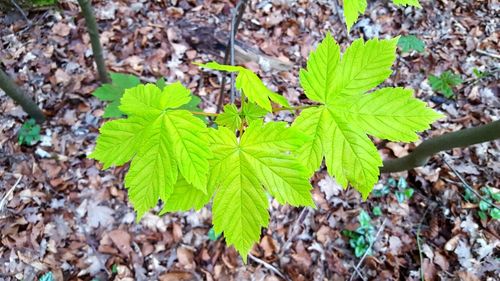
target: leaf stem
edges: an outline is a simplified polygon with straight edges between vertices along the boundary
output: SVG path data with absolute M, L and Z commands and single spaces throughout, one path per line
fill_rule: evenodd
M 199 111 L 201 112 L 195 111 L 189 111 L 191 114 L 196 115 L 210 116 L 214 117 L 220 115 L 219 113 L 215 113 L 203 112 Z
M 315 107 L 321 106 L 319 105 L 304 105 L 302 106 L 291 107 L 287 107 L 273 108 L 272 111 L 273 113 L 283 111 L 292 111 L 305 109 Z

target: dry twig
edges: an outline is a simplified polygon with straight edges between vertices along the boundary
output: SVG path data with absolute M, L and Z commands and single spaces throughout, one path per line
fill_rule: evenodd
M 17 180 L 15 184 L 8 190 L 0 202 L 0 212 L 2 211 L 5 203 L 6 203 L 7 199 L 12 193 L 20 182 L 23 177 L 22 174 Z
M 247 255 L 254 261 L 262 265 L 266 268 L 270 270 L 283 279 L 288 281 L 291 280 L 287 277 L 277 269 L 277 268 L 270 264 L 250 254 Z
M 385 218 L 376 234 L 375 238 L 373 240 L 370 244 L 368 248 L 354 269 L 355 271 L 349 280 L 352 281 L 356 276 L 359 271 L 359 268 L 363 262 L 367 255 L 370 250 L 380 234 L 385 227 L 385 226 L 387 219 L 388 218 Z

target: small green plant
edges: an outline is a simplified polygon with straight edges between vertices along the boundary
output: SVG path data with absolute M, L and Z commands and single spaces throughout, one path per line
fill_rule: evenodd
M 41 276 L 40 276 L 38 280 L 41 281 L 53 281 L 55 280 L 53 276 L 52 272 L 46 272 L 46 273 Z
M 344 15 L 346 22 L 346 24 L 349 31 L 352 26 L 357 20 L 359 16 L 364 14 L 367 7 L 367 0 L 343 0 L 344 11 Z M 418 0 L 392 0 L 393 3 L 399 6 L 406 6 L 408 5 L 420 8 L 421 6 Z
M 222 234 L 217 234 L 214 229 L 213 227 L 211 228 L 210 229 L 208 233 L 209 240 L 214 241 L 216 241 L 221 235 Z
M 478 198 L 473 192 L 468 189 L 465 189 L 464 199 L 472 203 L 479 204 L 479 210 L 477 213 L 481 220 L 487 221 L 488 216 L 496 220 L 500 220 L 500 209 L 499 209 L 491 205 L 500 203 L 500 192 L 498 192 L 489 187 L 482 187 L 481 190 L 481 195 L 483 199 Z
M 212 201 L 213 228 L 216 235 L 223 233 L 226 243 L 234 246 L 246 262 L 247 255 L 255 242 L 259 240 L 262 227 L 266 227 L 269 221 L 268 194 L 274 197 L 278 203 L 296 206 L 313 206 L 310 178 L 325 160 L 327 170 L 344 188 L 351 184 L 366 199 L 378 179 L 382 159 L 368 135 L 395 141 L 414 141 L 418 139 L 416 132 L 422 131 L 441 116 L 414 97 L 411 89 L 387 87 L 371 91 L 392 74 L 391 67 L 396 57 L 397 38 L 389 40 L 356 40 L 341 56 L 340 47 L 329 33 L 310 56 L 305 69 L 300 70 L 300 81 L 307 97 L 316 104 L 291 107 L 284 97 L 268 89 L 255 73 L 241 66 L 222 65 L 214 62 L 199 64 L 200 68 L 236 73 L 235 87 L 241 92 L 239 107 L 233 103 L 226 105 L 222 114 L 203 112 L 192 106 L 194 96 L 180 82 L 139 85 L 125 90 L 120 100 L 115 102 L 126 117 L 103 123 L 94 152 L 88 156 L 102 162 L 104 168 L 121 165 L 132 161 L 124 182 L 129 198 L 137 213 L 137 221 L 161 200 L 164 204 L 160 214 L 201 208 Z M 301 112 L 292 124 L 274 121 L 264 123 L 264 116 L 284 110 Z M 207 127 L 206 117 L 215 117 L 218 128 Z
M 377 216 L 381 216 L 382 214 L 382 210 L 380 206 L 376 206 L 374 207 L 373 207 L 372 211 L 373 215 Z
M 349 243 L 351 247 L 354 251 L 356 257 L 362 257 L 367 251 L 367 255 L 371 255 L 371 250 L 370 246 L 373 242 L 375 238 L 375 229 L 371 222 L 371 218 L 366 211 L 362 210 L 358 217 L 358 220 L 360 225 L 355 231 L 345 230 L 341 231 L 343 235 L 349 238 Z
M 24 123 L 20 129 L 18 133 L 18 141 L 20 145 L 26 145 L 30 146 L 34 144 L 40 140 L 40 131 L 41 129 L 34 119 L 30 119 Z
M 417 37 L 414 35 L 409 35 L 405 36 L 401 36 L 398 42 L 398 45 L 401 49 L 401 51 L 407 53 L 413 50 L 420 53 L 424 52 L 425 47 L 425 43 Z
M 123 115 L 122 111 L 119 108 L 121 98 L 124 94 L 125 90 L 136 86 L 140 84 L 140 80 L 136 76 L 127 74 L 117 73 L 110 73 L 110 75 L 112 82 L 104 84 L 97 88 L 92 94 L 101 100 L 109 102 L 105 109 L 103 117 L 108 118 L 113 118 L 122 117 Z
M 434 91 L 443 94 L 446 98 L 451 98 L 454 96 L 453 87 L 460 85 L 463 81 L 459 75 L 455 74 L 448 70 L 444 72 L 439 76 L 430 75 L 428 80 L 431 86 Z
M 382 197 L 391 193 L 391 190 L 394 190 L 394 193 L 399 203 L 403 203 L 404 201 L 409 199 L 413 196 L 414 192 L 413 188 L 409 187 L 406 180 L 401 176 L 397 182 L 393 177 L 388 179 L 386 184 L 379 189 L 375 189 L 372 193 L 374 197 Z
M 480 71 L 479 69 L 475 68 L 474 67 L 473 72 L 476 77 L 476 78 L 481 79 L 486 77 L 492 74 L 488 73 L 490 72 L 484 71 Z

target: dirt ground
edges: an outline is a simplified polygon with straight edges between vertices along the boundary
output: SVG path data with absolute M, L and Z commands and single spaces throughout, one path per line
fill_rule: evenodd
M 98 85 L 88 35 L 76 1 L 62 0 L 56 8 L 28 12 L 29 23 L 17 12 L 0 13 L 1 62 L 8 73 L 43 109 L 49 119 L 42 127 L 42 140 L 33 146 L 18 145 L 17 133 L 28 116 L 9 98 L 0 91 L 0 192 L 1 204 L 0 279 L 7 280 L 76 280 L 351 280 L 420 280 L 420 268 L 426 280 L 500 280 L 499 241 L 499 220 L 478 217 L 479 205 L 466 199 L 465 188 L 458 175 L 477 191 L 484 187 L 500 188 L 500 140 L 440 153 L 424 167 L 398 174 L 383 174 L 376 188 L 380 189 L 393 179 L 405 181 L 415 192 L 411 199 L 398 201 L 394 192 L 362 202 L 360 195 L 353 189 L 342 190 L 324 169 L 315 175 L 313 195 L 317 208 L 296 208 L 271 202 L 271 222 L 245 266 L 234 249 L 226 247 L 223 237 L 210 240 L 211 209 L 157 216 L 157 212 L 149 212 L 137 225 L 123 185 L 126 166 L 102 170 L 100 164 L 86 157 L 94 148 L 105 105 L 90 94 Z M 308 54 L 329 31 L 344 49 L 356 38 L 390 37 L 412 34 L 425 41 L 425 52 L 398 53 L 393 74 L 383 85 L 415 88 L 415 95 L 446 116 L 421 135 L 423 139 L 497 120 L 500 116 L 499 73 L 500 4 L 496 1 L 421 1 L 422 9 L 397 7 L 385 0 L 369 1 L 368 12 L 361 17 L 348 36 L 335 1 L 277 0 L 251 0 L 237 35 L 238 42 L 254 48 L 244 65 L 255 70 L 271 88 L 283 94 L 295 105 L 306 99 L 298 83 L 298 70 L 305 65 Z M 212 113 L 215 109 L 220 86 L 220 76 L 202 71 L 191 62 L 222 61 L 221 55 L 224 47 L 212 40 L 195 41 L 192 36 L 227 40 L 232 8 L 237 4 L 228 0 L 116 1 L 93 1 L 107 65 L 111 71 L 134 74 L 148 82 L 163 77 L 170 82 L 179 80 L 202 98 L 201 108 Z M 378 235 L 371 254 L 360 264 L 342 230 L 356 230 L 360 211 L 367 210 Z M 455 98 L 447 99 L 431 90 L 427 77 L 446 70 L 459 74 L 464 82 L 455 89 Z M 384 159 L 404 156 L 417 145 L 375 140 Z M 473 74 L 474 69 L 491 74 L 480 78 Z M 290 121 L 294 117 L 283 112 L 277 118 Z M 372 209 L 378 205 L 383 213 L 375 217 Z M 259 58 L 270 60 L 271 64 L 262 62 Z

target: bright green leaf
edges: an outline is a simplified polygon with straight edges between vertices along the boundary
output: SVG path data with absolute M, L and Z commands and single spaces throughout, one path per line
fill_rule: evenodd
M 348 31 L 349 31 L 360 15 L 364 14 L 365 11 L 367 6 L 367 0 L 344 0 L 344 16 L 345 18 Z
M 102 162 L 105 168 L 114 165 L 120 165 L 132 159 L 131 165 L 125 179 L 125 185 L 128 189 L 130 199 L 138 215 L 138 220 L 148 210 L 156 205 L 159 199 L 166 202 L 174 191 L 174 185 L 178 182 L 179 172 L 185 180 L 201 193 L 206 193 L 208 177 L 208 159 L 212 158 L 208 145 L 208 130 L 203 122 L 187 111 L 178 109 L 191 101 L 191 95 L 188 90 L 179 83 L 174 83 L 166 86 L 161 90 L 153 84 L 139 85 L 126 91 L 121 100 L 120 108 L 129 118 L 106 122 L 102 127 L 95 151 L 89 156 Z
M 212 148 L 214 155 L 212 162 L 209 184 L 217 186 L 213 204 L 213 222 L 216 233 L 223 232 L 228 245 L 234 245 L 246 263 L 246 257 L 252 246 L 259 239 L 261 227 L 266 227 L 269 219 L 268 208 L 268 203 L 264 188 L 272 194 L 280 202 L 295 205 L 302 205 L 313 206 L 310 190 L 311 188 L 306 171 L 291 153 L 308 139 L 294 129 L 286 127 L 284 122 L 269 123 L 264 125 L 260 122 L 252 122 L 244 133 L 239 143 L 233 131 L 223 127 L 210 131 L 211 141 L 210 147 Z
M 178 176 L 176 184 L 174 186 L 172 194 L 170 194 L 169 198 L 164 202 L 164 206 L 162 210 L 159 215 L 162 215 L 168 212 L 184 211 L 188 211 L 192 209 L 199 210 L 210 201 L 214 191 L 213 189 L 208 190 L 204 193 L 198 189 L 194 188 L 193 185 L 189 184 L 182 176 Z
M 347 27 L 349 31 L 360 15 L 364 14 L 367 6 L 367 0 L 343 0 L 344 4 L 344 15 L 346 22 Z M 421 7 L 418 0 L 393 0 L 393 3 L 397 5 L 404 6 L 409 5 L 417 7 Z
M 408 5 L 420 8 L 421 6 L 419 2 L 419 0 L 393 0 L 393 3 L 397 5 Z
M 211 62 L 204 64 L 196 64 L 203 68 L 232 72 L 238 72 L 235 83 L 235 87 L 239 90 L 243 91 L 244 95 L 248 98 L 248 101 L 255 103 L 269 112 L 272 112 L 272 108 L 270 100 L 282 106 L 288 107 L 289 105 L 285 98 L 275 93 L 267 88 L 259 77 L 252 71 L 246 68 L 240 66 L 222 65 L 215 62 Z
M 309 135 L 312 139 L 299 149 L 299 158 L 311 174 L 318 168 L 324 157 L 328 172 L 335 176 L 337 181 L 345 187 L 350 183 L 366 198 L 378 179 L 379 168 L 382 164 L 381 158 L 367 134 L 382 138 L 400 141 L 413 141 L 417 139 L 416 132 L 429 128 L 429 124 L 442 116 L 426 107 L 424 103 L 412 97 L 412 91 L 400 88 L 384 88 L 368 94 L 364 93 L 385 80 L 392 73 L 390 69 L 395 57 L 397 39 L 387 40 L 370 40 L 366 43 L 360 39 L 355 41 L 346 51 L 338 64 L 337 59 L 338 45 L 331 41 L 328 36 L 311 55 L 312 62 L 308 62 L 307 69 L 301 72 L 301 82 L 309 99 L 322 103 L 318 107 L 305 109 L 294 122 L 293 127 Z M 329 69 L 330 64 L 336 65 L 335 69 Z M 314 84 L 319 82 L 320 86 Z
M 261 119 L 263 117 L 267 114 L 267 111 L 254 103 L 248 103 L 248 102 L 243 104 L 242 113 L 247 121 L 249 123 L 255 120 Z
M 418 38 L 414 35 L 409 35 L 405 36 L 401 36 L 399 40 L 398 41 L 398 46 L 401 48 L 402 52 L 406 53 L 411 51 L 414 50 L 420 53 L 424 52 L 425 46 L 424 42 Z
M 242 123 L 242 118 L 241 120 L 240 114 L 237 108 L 234 104 L 229 104 L 224 106 L 224 112 L 217 116 L 217 117 L 215 121 L 219 126 L 224 126 L 234 131 L 240 128 Z

